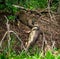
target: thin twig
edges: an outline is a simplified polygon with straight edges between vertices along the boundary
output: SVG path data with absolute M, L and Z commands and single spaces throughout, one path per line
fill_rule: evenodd
M 17 34 L 13 31 L 8 31 L 11 32 L 16 36 L 23 46 L 23 47 L 26 52 L 26 49 L 22 41 Z
M 52 48 L 53 50 L 55 47 L 55 41 L 53 41 Z
M 47 44 L 47 42 L 45 38 L 45 34 L 43 32 L 43 36 L 42 47 L 42 53 L 44 50 L 44 54 L 45 53 L 44 49 L 46 44 Z
M 0 42 L 0 48 L 2 45 L 3 41 L 5 38 L 8 32 L 6 31 L 1 41 Z
M 10 31 L 10 28 L 8 23 L 9 21 L 7 17 L 5 16 L 4 16 L 7 20 L 6 26 L 7 25 L 8 37 L 9 41 L 8 39 L 8 49 L 10 46 L 10 41 L 11 39 L 10 34 L 11 32 L 16 36 L 23 46 L 23 47 L 26 52 L 26 48 L 24 46 L 22 41 L 19 37 L 14 31 Z
M 6 34 L 8 34 L 7 36 L 8 42 L 8 46 L 9 54 L 10 56 L 10 41 L 11 39 L 10 34 L 9 30 L 10 32 L 10 28 L 9 19 L 6 17 L 8 16 L 4 16 L 6 19 L 7 20 L 6 25 L 8 33 Z

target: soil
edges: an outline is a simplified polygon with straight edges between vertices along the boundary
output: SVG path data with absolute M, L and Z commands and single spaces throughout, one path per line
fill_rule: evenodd
M 33 21 L 33 18 L 37 20 L 34 22 L 37 22 L 39 24 L 41 32 L 43 32 L 45 34 L 45 38 L 48 42 L 49 45 L 51 45 L 51 38 L 53 42 L 54 40 L 55 42 L 55 46 L 58 48 L 60 48 L 60 15 L 54 14 L 54 17 L 53 17 L 51 22 L 51 18 L 50 18 L 48 13 L 43 13 L 41 16 L 29 13 L 26 13 L 28 18 L 28 19 L 32 19 Z M 26 43 L 27 41 L 28 43 L 29 31 L 31 31 L 31 28 L 30 28 L 19 21 L 19 27 L 16 22 L 9 22 L 10 26 L 10 29 L 16 32 L 18 36 L 22 39 L 24 46 Z M 1 40 L 4 34 L 7 30 L 6 26 L 6 22 L 4 17 L 5 16 L 0 14 L 0 40 Z M 40 48 L 41 46 L 42 48 L 42 39 L 43 41 L 42 37 L 43 39 L 42 35 L 37 41 L 35 44 L 36 45 Z M 20 47 L 14 47 L 18 50 L 22 49 L 21 48 L 21 45 Z M 29 15 L 29 16 L 28 17 L 28 15 Z M 22 18 L 22 20 L 23 20 L 23 19 Z M 16 37 L 16 39 L 17 39 L 17 38 Z M 16 46 L 16 43 L 15 44 Z

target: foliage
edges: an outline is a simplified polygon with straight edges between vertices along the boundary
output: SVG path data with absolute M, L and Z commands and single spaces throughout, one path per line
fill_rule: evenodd
M 47 0 L 28 0 L 30 1 L 26 0 L 26 2 L 27 3 L 23 4 L 25 8 L 26 7 L 32 9 L 44 8 L 47 7 Z
M 17 0 L 15 1 L 15 0 L 12 0 L 12 1 L 11 0 L 2 0 L 0 1 L 0 10 L 11 13 L 12 15 L 8 16 L 9 20 L 14 20 L 15 14 L 19 11 L 21 10 L 15 7 L 12 6 L 12 4 L 17 4 L 17 5 L 23 6 L 24 8 L 28 8 L 32 10 L 38 9 L 38 10 L 43 8 L 46 8 L 47 7 L 47 0 Z M 53 11 L 57 9 L 58 3 L 59 0 L 53 0 L 52 5 L 51 5 L 51 8 Z M 1 2 L 4 2 L 4 3 L 1 3 Z M 5 2 L 4 1 L 5 1 Z
M 52 4 L 51 5 L 51 9 L 54 11 L 56 11 L 58 7 L 59 3 L 58 5 L 59 0 L 53 0 Z
M 44 57 L 42 52 L 38 54 L 37 53 L 33 55 L 31 55 L 23 51 L 19 54 L 11 53 L 9 57 L 6 56 L 8 55 L 0 54 L 0 59 L 60 59 L 60 54 L 56 55 L 54 55 L 50 52 L 52 51 L 47 51 L 45 56 Z
M 15 0 L 17 1 L 13 0 L 12 1 L 10 0 L 5 0 L 5 4 L 0 4 L 0 9 L 7 8 L 9 10 L 15 9 L 16 10 L 13 6 L 12 8 L 12 4 L 15 4 L 23 6 L 26 8 L 34 9 L 45 8 L 47 7 L 47 0 Z M 58 1 L 59 0 L 53 0 L 52 5 L 53 6 L 55 6 L 56 8 Z M 2 0 L 2 2 L 3 2 L 3 1 Z

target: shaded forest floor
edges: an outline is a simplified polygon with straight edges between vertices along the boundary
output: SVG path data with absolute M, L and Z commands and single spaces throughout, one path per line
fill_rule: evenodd
M 49 15 L 49 13 L 42 13 L 42 15 L 40 16 L 35 14 L 29 13 L 26 12 L 27 17 L 26 15 L 26 17 L 29 19 L 33 19 L 31 20 L 35 19 L 35 23 L 36 22 L 39 24 L 40 28 L 41 31 L 45 34 L 45 38 L 48 42 L 49 45 L 51 45 L 51 40 L 54 41 L 55 41 L 55 46 L 58 48 L 60 48 L 60 15 L 54 14 L 52 14 L 52 21 Z M 22 40 L 24 45 L 25 45 L 28 40 L 29 34 L 28 32 L 31 31 L 31 28 L 30 28 L 22 23 L 20 21 L 19 23 L 19 27 L 16 22 L 10 22 L 10 29 L 16 32 L 18 35 Z M 7 31 L 5 18 L 2 16 L 5 16 L 0 14 L 0 40 L 1 40 L 5 32 Z M 40 47 L 38 48 L 42 47 L 42 37 L 40 37 L 35 44 L 36 45 L 38 46 L 36 47 Z M 15 43 L 19 42 L 16 40 L 17 42 L 15 42 L 14 47 L 16 50 L 21 50 L 21 46 L 19 45 L 20 46 L 16 46 L 17 44 Z M 17 39 L 16 37 L 15 39 Z M 22 19 L 23 21 L 23 18 Z M 6 38 L 5 39 L 6 41 Z

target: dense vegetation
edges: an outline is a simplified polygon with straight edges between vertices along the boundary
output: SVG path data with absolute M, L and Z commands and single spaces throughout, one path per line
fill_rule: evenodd
M 39 55 L 36 51 L 36 54 L 32 55 L 30 55 L 27 53 L 23 51 L 19 54 L 17 56 L 15 53 L 11 53 L 9 56 L 4 54 L 5 53 L 1 54 L 0 55 L 0 59 L 60 59 L 60 54 L 55 55 L 50 52 L 52 51 L 47 51 L 44 57 L 43 54 L 44 53 L 39 53 Z
M 13 0 L 12 1 L 10 0 L 0 0 L 0 10 L 3 9 L 1 10 L 5 9 L 11 11 L 9 10 L 13 11 L 17 9 L 13 7 L 12 8 L 12 4 L 16 4 L 22 6 L 26 8 L 33 9 L 46 8 L 47 6 L 48 0 L 15 0 L 17 1 Z M 58 4 L 58 0 L 52 0 L 51 3 L 51 5 L 52 9 L 56 9 L 56 8 Z
M 11 19 L 15 19 L 15 14 L 19 11 L 21 10 L 15 7 L 11 5 L 14 5 L 12 4 L 23 6 L 21 7 L 27 8 L 31 10 L 36 10 L 43 9 L 47 8 L 48 0 L 15 0 L 17 1 L 13 0 L 12 1 L 10 0 L 0 0 L 0 11 L 5 12 L 7 12 L 13 14 L 12 16 L 8 16 L 10 20 Z M 51 10 L 56 11 L 58 7 L 58 4 L 59 0 L 53 0 L 50 2 L 51 6 Z
M 48 0 L 12 0 L 12 1 L 11 0 L 0 0 L 0 13 L 7 13 L 8 16 L 7 17 L 9 19 L 9 21 L 14 20 L 16 19 L 16 13 L 18 13 L 18 10 L 20 12 L 20 9 L 13 6 L 12 6 L 14 4 L 14 5 L 17 5 L 25 8 L 25 9 L 28 9 L 28 10 L 38 10 L 38 11 L 43 9 L 46 9 L 48 5 Z M 4 48 L 5 50 L 4 51 L 0 53 L 0 59 L 60 59 L 60 53 L 58 52 L 55 54 L 50 51 L 47 51 L 45 55 L 43 55 L 43 52 L 40 51 L 40 52 L 37 51 L 34 54 L 31 54 L 28 52 L 27 53 L 25 51 L 21 51 L 21 52 L 17 53 L 14 50 L 11 52 L 11 50 L 13 48 L 13 46 L 12 47 L 10 47 L 11 49 L 9 49 L 6 47 L 6 49 Z M 59 2 L 59 0 L 51 0 L 50 5 L 52 11 L 56 11 L 58 7 L 59 4 L 58 2 Z M 11 45 L 13 45 L 15 43 L 13 39 L 17 39 L 15 37 L 13 37 L 13 35 L 11 35 L 12 42 Z M 20 43 L 17 43 L 18 46 Z M 34 52 L 32 49 L 31 51 L 33 51 Z M 8 51 L 8 50 L 10 50 Z M 11 23 L 12 23 L 12 22 Z M 57 49 L 57 48 L 56 48 Z

